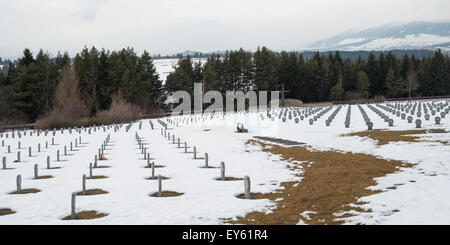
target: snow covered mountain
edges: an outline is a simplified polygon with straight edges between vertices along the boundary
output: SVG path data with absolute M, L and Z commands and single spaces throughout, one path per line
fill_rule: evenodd
M 391 24 L 367 29 L 359 32 L 351 31 L 345 32 L 333 37 L 313 43 L 309 48 L 313 50 L 343 50 L 347 51 L 364 50 L 381 50 L 404 49 L 435 49 L 439 48 L 446 52 L 450 51 L 450 22 L 435 23 L 429 22 L 414 22 L 406 24 Z

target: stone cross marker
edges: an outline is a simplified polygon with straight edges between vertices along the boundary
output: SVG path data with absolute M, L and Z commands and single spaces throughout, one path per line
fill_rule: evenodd
M 223 180 L 224 182 L 225 178 L 225 163 L 223 162 L 222 161 L 220 167 L 221 165 L 221 180 Z
M 77 193 L 75 192 L 73 192 L 71 198 L 71 219 L 76 219 L 76 199 Z

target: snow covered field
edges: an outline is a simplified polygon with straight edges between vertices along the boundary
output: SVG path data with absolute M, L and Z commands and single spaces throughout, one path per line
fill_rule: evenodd
M 371 188 L 384 191 L 364 198 L 364 208 L 373 209 L 370 213 L 354 212 L 355 216 L 345 219 L 347 224 L 450 224 L 450 166 L 448 160 L 450 156 L 450 133 L 436 133 L 423 135 L 420 142 L 394 142 L 379 146 L 375 140 L 363 137 L 342 137 L 343 134 L 368 130 L 362 114 L 356 105 L 351 105 L 350 128 L 344 126 L 348 105 L 343 105 L 329 127 L 325 126 L 325 121 L 339 107 L 335 105 L 310 126 L 309 119 L 329 107 L 318 108 L 314 114 L 296 123 L 295 116 L 285 122 L 277 116 L 282 110 L 276 109 L 271 111 L 272 121 L 265 112 L 240 113 L 223 115 L 181 116 L 161 119 L 169 125 L 166 132 L 175 137 L 175 144 L 164 135 L 163 125 L 156 120 L 145 120 L 121 126 L 101 126 L 95 129 L 66 130 L 49 131 L 46 137 L 44 131 L 38 136 L 36 131 L 21 132 L 21 138 L 16 131 L 13 139 L 11 132 L 1 134 L 0 158 L 6 158 L 6 170 L 0 168 L 0 209 L 11 209 L 16 213 L 0 216 L 0 224 L 222 224 L 224 219 L 232 219 L 254 211 L 269 211 L 276 204 L 268 199 L 246 200 L 235 197 L 244 192 L 244 181 L 217 181 L 221 168 L 201 168 L 205 165 L 204 154 L 208 152 L 209 166 L 219 167 L 221 162 L 225 163 L 227 177 L 243 178 L 248 175 L 251 179 L 251 192 L 267 193 L 276 191 L 282 182 L 299 181 L 298 172 L 287 169 L 291 163 L 282 160 L 277 156 L 262 152 L 259 147 L 246 144 L 254 136 L 266 136 L 302 142 L 316 149 L 369 154 L 380 158 L 398 160 L 414 164 L 412 168 L 405 168 L 396 173 L 377 179 L 377 185 Z M 380 107 L 372 105 L 394 120 L 392 128 L 367 105 L 361 105 L 376 129 L 397 130 L 415 130 L 415 119 L 422 118 L 422 129 L 450 129 L 449 100 L 417 102 L 417 107 L 443 108 L 436 115 L 446 114 L 439 125 L 435 125 L 435 115 L 429 121 L 424 119 L 425 111 L 418 117 L 415 110 L 412 124 Z M 76 196 L 76 212 L 95 210 L 108 215 L 102 218 L 87 220 L 61 220 L 71 214 L 71 193 L 82 191 L 82 175 L 89 175 L 89 167 L 109 134 L 111 139 L 104 152 L 107 161 L 98 161 L 99 166 L 109 166 L 109 168 L 93 168 L 93 176 L 104 175 L 107 179 L 87 179 L 86 189 L 99 189 L 109 192 L 102 195 Z M 174 197 L 150 197 L 158 191 L 158 181 L 145 179 L 152 175 L 152 168 L 146 168 L 148 161 L 144 157 L 136 139 L 136 133 L 150 154 L 151 162 L 164 168 L 155 168 L 155 174 L 169 178 L 162 181 L 162 191 L 175 191 L 184 195 Z M 16 177 L 19 173 L 22 177 L 22 189 L 35 188 L 41 191 L 33 194 L 9 194 L 16 191 Z M 34 164 L 39 165 L 39 176 L 52 175 L 51 179 L 34 179 Z M 408 102 L 395 103 L 390 101 L 388 108 L 398 111 Z M 239 121 L 249 129 L 248 133 L 236 133 L 236 125 Z M 303 108 L 289 108 L 286 112 L 298 112 L 298 118 L 308 111 Z M 51 160 L 51 167 L 61 167 L 58 169 L 47 169 L 47 155 Z M 194 159 L 192 151 L 195 145 L 198 159 Z M 55 160 L 59 149 L 61 156 L 60 161 Z M 21 161 L 16 163 L 18 151 L 21 155 Z M 184 142 L 189 146 L 188 153 L 185 153 Z M 393 185 L 398 185 L 396 189 L 387 189 Z M 176 143 L 180 137 L 181 149 Z M 33 152 L 29 158 L 29 146 Z M 70 152 L 70 141 L 74 147 Z M 68 151 L 64 156 L 64 145 Z M 75 142 L 81 138 L 81 145 Z M 56 145 L 51 145 L 53 137 Z M 39 143 L 42 151 L 37 151 Z
M 167 77 L 170 73 L 174 71 L 174 66 L 176 66 L 178 62 L 178 59 L 154 59 L 153 62 L 158 73 L 163 83 L 166 81 Z M 206 63 L 207 58 L 194 58 L 192 59 L 194 64 L 199 62 L 199 60 L 202 64 Z

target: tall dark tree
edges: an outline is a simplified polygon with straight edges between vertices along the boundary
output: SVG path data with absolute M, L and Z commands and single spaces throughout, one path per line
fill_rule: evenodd
M 47 53 L 40 50 L 35 59 L 29 49 L 25 49 L 23 55 L 12 68 L 8 71 L 8 79 L 13 86 L 14 90 L 14 107 L 26 115 L 29 121 L 34 121 L 39 115 L 43 115 L 51 109 L 54 90 L 57 84 L 58 70 L 57 66 Z
M 273 91 L 278 89 L 279 83 L 277 73 L 277 61 L 274 53 L 265 47 L 259 48 L 259 46 L 254 55 L 255 71 L 255 91 Z

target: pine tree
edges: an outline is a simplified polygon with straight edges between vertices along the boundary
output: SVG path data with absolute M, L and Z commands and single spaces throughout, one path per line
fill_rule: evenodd
M 345 91 L 344 90 L 342 86 L 342 82 L 337 82 L 332 88 L 330 92 L 330 100 L 339 101 L 341 101 Z
M 279 84 L 278 80 L 276 66 L 277 68 L 277 61 L 275 56 L 272 51 L 265 47 L 259 48 L 259 46 L 254 55 L 255 69 L 255 91 L 273 91 L 278 90 L 278 86 Z
M 0 72 L 0 86 L 5 86 L 6 84 L 6 78 L 5 74 L 1 71 Z
M 401 78 L 397 78 L 393 69 L 389 69 L 389 70 L 386 77 L 386 81 L 387 95 L 394 98 L 396 97 L 400 97 L 405 91 L 406 89 L 404 80 Z
M 162 82 L 159 78 L 159 76 L 153 63 L 153 60 L 147 51 L 145 51 L 139 59 L 138 64 L 139 68 L 138 69 L 139 74 L 138 75 L 139 87 L 141 99 L 140 106 L 147 109 L 154 108 L 159 108 L 163 107 L 163 103 L 165 100 L 165 95 L 164 97 Z
M 54 90 L 57 84 L 57 78 L 58 74 L 56 64 L 50 59 L 49 55 L 41 50 L 38 54 L 35 59 L 32 54 L 28 49 L 25 49 L 23 55 L 8 73 L 8 78 L 14 89 L 14 107 L 27 116 L 28 120 L 32 122 L 40 115 L 44 114 L 50 110 L 52 105 Z
M 356 88 L 361 94 L 367 98 L 369 93 L 370 84 L 371 84 L 367 75 L 364 71 L 361 71 L 357 73 L 357 79 Z
M 383 77 L 385 63 L 384 62 L 384 56 L 381 54 L 378 61 L 377 62 L 376 56 L 372 53 L 370 53 L 370 54 L 367 61 L 365 72 L 370 82 L 370 91 L 369 93 L 373 95 L 379 95 L 383 94 L 384 88 L 383 89 L 384 83 L 384 75 Z
M 423 67 L 419 78 L 421 86 L 421 90 L 425 96 L 433 96 L 444 95 L 448 93 L 448 83 L 449 75 L 446 71 L 445 59 L 440 50 L 437 50 L 434 56 L 429 60 L 423 62 Z

